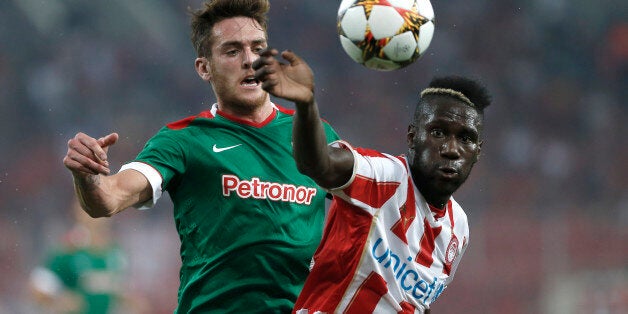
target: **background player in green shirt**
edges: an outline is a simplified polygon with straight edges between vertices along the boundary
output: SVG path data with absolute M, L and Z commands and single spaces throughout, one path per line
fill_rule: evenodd
M 129 207 L 151 207 L 164 191 L 168 191 L 174 204 L 174 219 L 180 237 L 182 262 L 177 313 L 202 312 L 263 313 L 290 312 L 307 275 L 310 260 L 320 240 L 323 225 L 325 193 L 309 178 L 299 173 L 292 157 L 292 111 L 274 105 L 255 77 L 251 65 L 267 47 L 266 16 L 269 6 L 268 0 L 217 0 L 207 2 L 202 9 L 192 13 L 192 42 L 198 54 L 194 64 L 198 75 L 212 86 L 217 102 L 207 111 L 167 125 L 151 138 L 134 161 L 123 166 L 118 173 L 110 176 L 107 149 L 119 139 L 116 132 L 98 139 L 79 133 L 69 141 L 64 163 L 72 173 L 77 194 L 85 211 L 94 217 L 111 216 Z M 332 141 L 338 138 L 334 131 L 325 123 L 327 138 Z
M 116 244 L 111 235 L 112 229 L 109 220 L 94 220 L 82 211 L 77 201 L 72 210 L 74 221 L 72 226 L 57 246 L 46 255 L 44 262 L 31 272 L 30 285 L 35 302 L 40 306 L 42 311 L 53 313 L 86 313 L 90 314 L 103 313 L 113 313 L 130 304 L 126 304 L 128 292 L 122 282 L 125 274 L 127 263 L 126 256 L 120 247 Z

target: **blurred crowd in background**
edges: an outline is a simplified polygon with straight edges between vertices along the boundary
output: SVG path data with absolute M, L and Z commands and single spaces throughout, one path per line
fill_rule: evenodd
M 453 283 L 433 307 L 435 313 L 628 313 L 628 132 L 628 9 L 622 0 L 432 1 L 436 16 L 436 32 L 427 53 L 413 65 L 394 72 L 376 72 L 356 64 L 343 52 L 336 34 L 336 11 L 340 1 L 271 0 L 269 43 L 277 49 L 292 49 L 308 61 L 316 73 L 316 94 L 322 116 L 336 128 L 340 136 L 353 144 L 396 154 L 406 153 L 405 132 L 419 93 L 434 75 L 463 74 L 481 79 L 495 95 L 493 105 L 486 110 L 485 141 L 482 156 L 471 177 L 455 196 L 468 213 L 471 231 L 470 245 Z M 198 78 L 192 65 L 195 57 L 189 38 L 187 9 L 199 7 L 201 0 L 122 0 L 100 1 L 72 0 L 0 0 L 0 219 L 0 313 L 30 313 L 36 311 L 27 286 L 30 273 L 57 244 L 71 225 L 72 179 L 62 163 L 68 140 L 80 131 L 95 137 L 118 131 L 121 140 L 109 150 L 113 171 L 134 158 L 149 137 L 165 124 L 206 110 L 215 101 L 210 87 Z M 129 257 L 125 287 L 150 307 L 149 313 L 171 313 L 176 302 L 179 240 L 174 227 L 171 202 L 166 198 L 149 211 L 128 210 L 112 218 L 114 235 Z

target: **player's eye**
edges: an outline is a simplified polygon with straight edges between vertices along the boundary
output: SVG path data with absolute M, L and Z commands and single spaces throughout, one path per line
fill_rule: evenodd
M 445 134 L 442 129 L 432 129 L 430 132 L 431 135 L 438 138 L 441 138 L 445 136 Z
M 231 56 L 236 56 L 239 52 L 239 50 L 237 49 L 230 49 L 232 50 L 227 50 L 225 53 L 226 55 Z
M 476 143 L 478 139 L 478 136 L 474 133 L 465 132 L 459 135 L 459 137 L 461 142 L 466 145 L 470 145 Z

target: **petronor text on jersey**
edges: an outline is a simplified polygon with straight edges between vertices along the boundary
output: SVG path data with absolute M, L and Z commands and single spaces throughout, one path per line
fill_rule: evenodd
M 269 199 L 275 201 L 293 202 L 299 204 L 304 204 L 309 205 L 317 192 L 317 189 L 304 186 L 297 186 L 290 184 L 285 184 L 261 181 L 259 178 L 253 177 L 250 181 L 241 179 L 234 175 L 226 174 L 222 176 L 222 191 L 224 196 L 229 197 L 232 191 L 236 193 L 241 198 L 247 198 L 252 197 L 258 199 Z

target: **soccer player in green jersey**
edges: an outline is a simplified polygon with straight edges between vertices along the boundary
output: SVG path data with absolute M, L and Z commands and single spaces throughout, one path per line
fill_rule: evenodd
M 116 132 L 97 139 L 81 133 L 69 140 L 64 164 L 73 174 L 75 189 L 85 211 L 94 217 L 111 216 L 129 207 L 151 207 L 164 191 L 168 192 L 174 204 L 174 219 L 181 241 L 181 266 L 177 313 L 227 312 L 232 313 L 267 313 L 290 312 L 308 273 L 309 262 L 320 240 L 323 226 L 325 192 L 309 178 L 299 173 L 292 157 L 292 112 L 274 104 L 254 76 L 252 64 L 267 46 L 266 13 L 269 8 L 269 0 L 213 0 L 192 14 L 192 42 L 197 52 L 195 67 L 198 75 L 212 86 L 217 102 L 209 110 L 167 125 L 151 138 L 135 160 L 123 166 L 118 173 L 111 175 L 107 158 L 107 149 L 118 140 Z M 325 129 L 330 142 L 339 138 L 326 122 Z
M 110 221 L 91 219 L 80 207 L 77 200 L 72 209 L 75 220 L 72 227 L 63 237 L 58 246 L 52 250 L 46 255 L 45 260 L 32 271 L 29 284 L 35 301 L 40 306 L 42 311 L 53 313 L 72 313 L 103 314 L 115 312 L 130 304 L 126 304 L 128 293 L 123 284 L 123 279 L 126 271 L 127 259 L 123 251 L 115 242 L 111 235 L 112 230 Z

